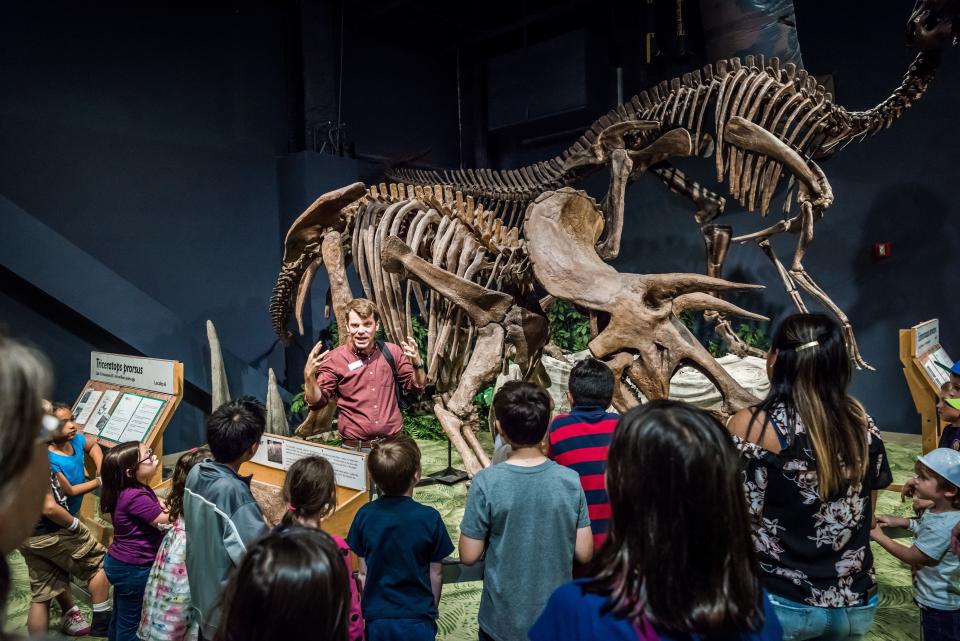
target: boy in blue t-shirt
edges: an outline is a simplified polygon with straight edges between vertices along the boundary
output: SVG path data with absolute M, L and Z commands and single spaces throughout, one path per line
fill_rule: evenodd
M 378 499 L 361 507 L 354 519 L 346 540 L 349 546 L 360 559 L 360 574 L 363 585 L 362 607 L 368 641 L 433 641 L 436 637 L 436 621 L 442 585 L 441 561 L 451 553 L 454 548 L 438 511 L 413 500 L 413 490 L 420 477 L 420 451 L 415 442 L 408 437 L 401 435 L 381 442 L 370 453 L 367 463 L 371 476 L 382 493 Z
M 74 516 L 78 515 L 83 499 L 83 495 L 96 489 L 101 485 L 99 474 L 103 456 L 102 450 L 97 442 L 88 440 L 79 430 L 70 407 L 61 403 L 54 403 L 53 407 L 54 415 L 61 423 L 62 427 L 48 446 L 48 455 L 51 468 L 60 484 L 64 495 L 67 499 L 67 510 Z M 85 471 L 85 454 L 90 456 L 95 465 L 97 474 L 96 478 L 87 481 Z

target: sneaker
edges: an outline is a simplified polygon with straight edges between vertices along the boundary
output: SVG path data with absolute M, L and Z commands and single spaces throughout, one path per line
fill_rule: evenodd
M 61 629 L 64 634 L 71 636 L 82 636 L 86 635 L 90 632 L 91 627 L 78 607 L 74 606 L 71 610 L 64 614 L 61 623 Z
M 108 630 L 112 612 L 112 611 L 93 612 L 91 628 L 88 634 L 89 636 L 98 637 L 104 637 L 108 636 Z

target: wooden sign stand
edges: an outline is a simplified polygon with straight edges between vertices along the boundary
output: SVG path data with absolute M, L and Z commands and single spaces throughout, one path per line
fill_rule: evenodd
M 280 495 L 286 476 L 286 471 L 296 460 L 309 456 L 321 456 L 330 460 L 335 470 L 337 503 L 334 513 L 322 522 L 324 531 L 345 538 L 358 510 L 369 501 L 371 482 L 366 467 L 367 453 L 322 444 L 291 437 L 264 434 L 259 448 L 254 458 L 240 466 L 240 474 L 253 476 L 251 488 L 268 522 L 273 525 L 280 520 L 287 508 Z
M 950 367 L 953 363 L 939 342 L 939 321 L 935 319 L 899 331 L 899 354 L 904 370 L 904 374 L 915 406 L 921 417 L 922 451 L 925 454 L 937 447 L 941 432 L 936 405 L 941 384 L 949 379 L 949 374 L 937 365 L 937 363 Z
M 107 450 L 121 442 L 139 440 L 149 447 L 161 461 L 163 456 L 163 434 L 183 398 L 184 376 L 182 362 L 93 352 L 91 356 L 91 376 L 72 407 L 80 429 L 87 439 L 92 439 Z M 91 492 L 84 496 L 79 518 L 104 545 L 108 544 L 112 534 L 110 523 L 99 514 L 98 501 Z M 158 467 L 149 484 L 155 488 L 162 483 L 162 465 Z M 89 457 L 85 462 L 87 475 L 92 478 L 98 473 Z M 161 403 L 159 410 L 152 411 Z

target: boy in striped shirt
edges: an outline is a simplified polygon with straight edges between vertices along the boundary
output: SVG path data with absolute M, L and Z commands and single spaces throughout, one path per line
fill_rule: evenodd
M 614 379 L 612 372 L 604 363 L 589 357 L 574 365 L 569 378 L 568 397 L 571 407 L 570 413 L 557 415 L 549 426 L 548 453 L 549 458 L 577 472 L 586 497 L 594 541 L 594 551 L 598 550 L 606 538 L 610 508 L 604 480 L 607 463 L 607 453 L 619 415 L 605 410 L 610 406 L 613 397 Z

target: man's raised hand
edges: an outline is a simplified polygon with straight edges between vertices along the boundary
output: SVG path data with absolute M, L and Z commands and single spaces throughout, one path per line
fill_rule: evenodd
M 305 367 L 305 378 L 315 378 L 321 365 L 326 359 L 331 350 L 324 350 L 324 341 L 319 341 L 313 348 L 309 354 L 307 360 Z
M 401 341 L 400 345 L 403 349 L 403 353 L 409 358 L 414 367 L 419 367 L 422 365 L 418 346 L 414 338 L 409 335 L 405 341 Z

